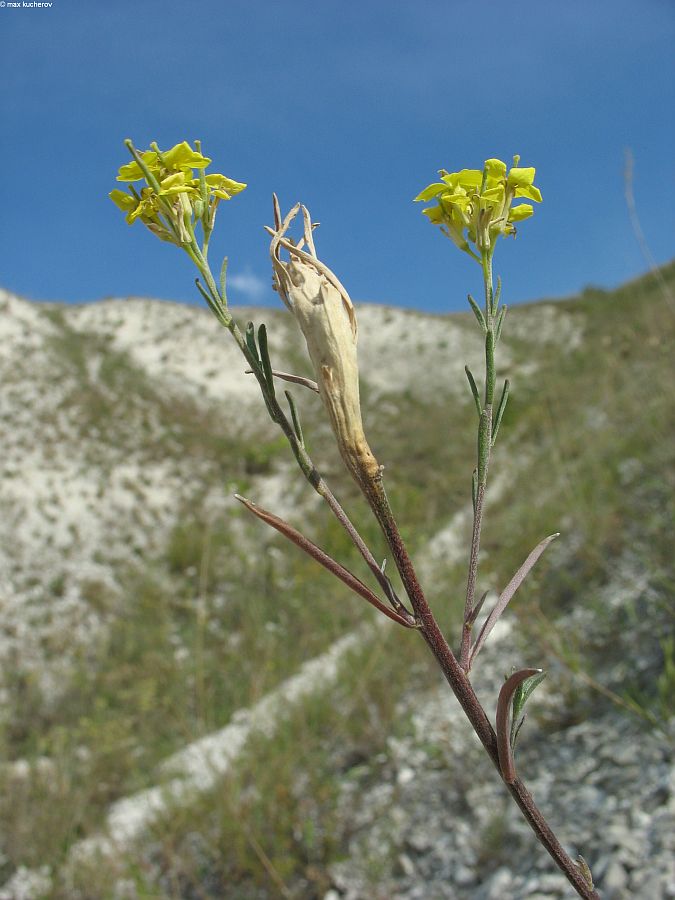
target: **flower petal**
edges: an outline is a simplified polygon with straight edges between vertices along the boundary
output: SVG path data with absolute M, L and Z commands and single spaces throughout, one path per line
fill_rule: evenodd
M 119 189 L 115 189 L 108 194 L 110 198 L 120 210 L 127 212 L 136 208 L 138 201 L 135 197 L 128 193 Z
M 138 164 L 135 160 L 120 167 L 116 180 L 124 182 L 135 182 L 143 179 L 145 175 Z M 148 168 L 154 171 L 159 169 L 157 154 L 153 151 L 149 150 L 141 154 L 141 158 Z
M 210 164 L 211 160 L 195 150 L 185 141 L 183 141 L 162 154 L 163 160 L 169 170 L 194 169 L 204 169 Z
M 413 202 L 422 201 L 428 201 L 444 191 L 447 191 L 448 185 L 445 183 L 433 183 L 428 186 L 415 197 Z
M 508 177 L 508 185 L 514 187 L 525 187 L 523 186 L 533 185 L 536 169 L 532 167 L 524 168 L 513 167 L 509 172 Z
M 179 194 L 193 194 L 197 192 L 193 186 L 191 180 L 186 171 L 181 170 L 170 175 L 163 179 L 160 184 L 160 196 L 173 196 Z
M 506 164 L 502 161 L 496 158 L 492 158 L 485 161 L 484 168 L 487 172 L 489 178 L 503 179 L 505 177 L 507 168 Z
M 538 202 L 542 202 L 542 196 L 540 190 L 532 184 L 526 185 L 517 187 L 514 196 L 517 198 L 526 198 Z
M 483 173 L 481 170 L 473 169 L 462 169 L 457 175 L 459 184 L 466 189 L 476 188 L 481 186 L 483 177 Z
M 429 221 L 433 224 L 441 224 L 444 219 L 443 209 L 439 206 L 434 206 L 423 210 L 423 214 L 428 217 Z
M 511 208 L 509 212 L 509 222 L 520 221 L 528 218 L 533 215 L 534 209 L 531 204 L 521 204 Z
M 221 174 L 214 173 L 206 176 L 206 183 L 214 194 L 222 199 L 228 199 L 244 190 L 248 186 L 244 183 L 240 183 Z

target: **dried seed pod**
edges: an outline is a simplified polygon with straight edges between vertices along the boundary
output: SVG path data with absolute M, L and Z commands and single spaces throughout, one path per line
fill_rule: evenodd
M 353 304 L 346 291 L 332 271 L 317 258 L 312 237 L 313 226 L 307 209 L 296 204 L 282 222 L 275 197 L 275 229 L 267 229 L 272 235 L 270 250 L 274 274 L 274 285 L 285 304 L 295 317 L 304 336 L 315 373 L 320 395 L 327 411 L 343 460 L 358 483 L 363 484 L 380 477 L 380 467 L 369 446 L 363 428 L 360 403 L 357 351 L 357 325 Z M 289 226 L 301 209 L 304 217 L 304 238 L 297 244 L 285 236 Z M 286 262 L 281 257 L 282 248 L 288 251 L 289 258 Z

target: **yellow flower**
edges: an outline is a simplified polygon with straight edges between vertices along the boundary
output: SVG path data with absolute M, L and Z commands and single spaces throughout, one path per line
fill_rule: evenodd
M 483 169 L 464 169 L 454 173 L 440 170 L 441 180 L 431 184 L 418 194 L 414 201 L 435 200 L 437 204 L 422 210 L 432 223 L 440 226 L 442 231 L 463 251 L 480 260 L 482 252 L 490 250 L 498 236 L 515 233 L 514 223 L 533 215 L 533 207 L 529 204 L 512 206 L 514 199 L 525 198 L 539 203 L 542 199 L 540 191 L 534 184 L 535 168 L 519 168 L 519 157 L 514 157 L 514 165 L 507 173 L 507 165 L 501 160 L 492 158 L 485 161 Z
M 149 150 L 139 154 L 143 163 L 152 174 L 161 178 L 177 172 L 189 172 L 193 169 L 204 169 L 210 164 L 211 160 L 192 148 L 187 142 L 183 141 L 165 152 L 153 150 Z M 144 179 L 146 175 L 139 163 L 135 160 L 119 168 L 117 180 L 125 182 L 134 182 Z
M 210 192 L 216 197 L 227 200 L 244 190 L 248 186 L 244 183 L 240 183 L 228 178 L 223 175 L 214 173 L 206 176 L 205 181 Z
M 188 174 L 182 171 L 176 172 L 163 178 L 160 182 L 159 196 L 165 196 L 169 197 L 181 194 L 196 194 L 199 181 L 195 187 L 194 181 L 191 177 L 191 169 Z
M 204 171 L 212 161 L 202 154 L 199 141 L 194 149 L 184 141 L 163 152 L 154 142 L 150 149 L 140 153 L 136 152 L 131 141 L 125 141 L 135 160 L 119 168 L 117 180 L 129 183 L 145 180 L 146 184 L 139 193 L 133 187 L 128 194 L 120 190 L 113 190 L 109 196 L 126 215 L 126 221 L 131 225 L 138 217 L 154 233 L 163 239 L 179 244 L 191 244 L 195 240 L 194 229 L 198 222 L 202 223 L 205 234 L 212 229 L 217 206 L 220 200 L 230 198 L 244 189 L 246 185 L 219 174 L 205 175 Z M 195 169 L 200 175 L 195 178 Z

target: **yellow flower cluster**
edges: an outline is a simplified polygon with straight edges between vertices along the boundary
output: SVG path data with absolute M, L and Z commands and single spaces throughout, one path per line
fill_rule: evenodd
M 451 174 L 442 168 L 439 173 L 441 180 L 429 185 L 414 200 L 425 202 L 435 199 L 437 204 L 422 210 L 433 224 L 439 225 L 460 249 L 475 256 L 469 244 L 474 245 L 480 255 L 485 251 L 489 251 L 500 234 L 508 235 L 515 233 L 515 223 L 531 216 L 534 210 L 532 204 L 526 203 L 513 206 L 513 200 L 521 198 L 542 202 L 540 190 L 534 185 L 535 169 L 518 167 L 519 157 L 515 156 L 513 167 L 507 172 L 507 165 L 499 159 L 487 159 L 482 170 L 466 169 Z
M 194 225 L 200 220 L 208 231 L 212 230 L 216 209 L 220 200 L 228 200 L 247 186 L 220 174 L 204 174 L 211 160 L 202 155 L 200 145 L 194 150 L 185 140 L 163 153 L 155 143 L 151 149 L 139 154 L 128 141 L 134 160 L 119 169 L 117 181 L 129 183 L 129 192 L 117 189 L 110 192 L 109 197 L 126 215 L 126 221 L 131 225 L 137 218 L 162 239 L 178 244 L 190 244 L 194 239 Z M 133 183 L 144 180 L 146 184 L 139 192 L 133 187 Z

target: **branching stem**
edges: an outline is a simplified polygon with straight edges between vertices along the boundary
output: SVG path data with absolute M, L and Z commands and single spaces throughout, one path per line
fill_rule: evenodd
M 466 669 L 470 646 L 471 625 L 475 619 L 474 607 L 482 517 L 492 437 L 492 406 L 494 390 L 494 329 L 496 306 L 492 286 L 492 258 L 489 250 L 483 252 L 482 261 L 485 285 L 486 353 L 486 381 L 485 406 L 480 418 L 478 449 L 478 478 L 463 633 L 459 661 L 453 654 L 429 606 L 402 538 L 386 495 L 381 474 L 373 478 L 358 478 L 359 484 L 380 526 L 391 552 L 413 611 L 417 626 L 495 767 L 502 776 L 496 734 L 469 680 Z M 325 501 L 361 554 L 395 610 L 404 620 L 410 615 L 395 594 L 392 585 L 316 468 L 275 396 L 259 360 L 227 309 L 226 297 L 219 292 L 205 257 L 195 242 L 190 248 L 190 254 L 203 275 L 219 320 L 231 333 L 258 381 L 272 419 L 281 428 L 306 479 Z M 588 900 L 599 900 L 599 896 L 561 845 L 521 780 L 517 777 L 507 787 L 534 833 L 580 896 Z
M 403 541 L 380 479 L 372 483 L 364 493 L 384 533 L 419 625 L 419 630 L 493 763 L 502 777 L 496 734 L 464 670 L 450 648 L 438 625 L 426 599 Z M 598 893 L 590 886 L 580 869 L 564 849 L 520 778 L 516 777 L 514 781 L 506 786 L 536 836 L 579 895 L 586 900 L 600 900 Z

